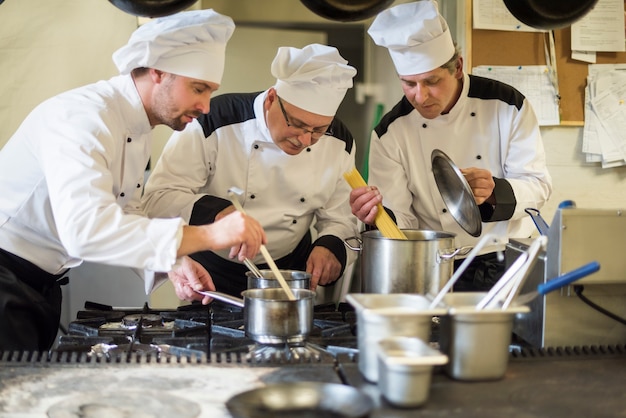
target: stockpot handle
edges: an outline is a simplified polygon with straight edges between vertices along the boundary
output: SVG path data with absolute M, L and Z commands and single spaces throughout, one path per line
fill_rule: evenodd
M 354 237 L 350 237 L 343 240 L 345 246 L 351 250 L 353 251 L 360 252 L 362 249 L 363 243 L 361 238 L 357 236 L 352 236 Z M 353 245 L 348 242 L 352 240 L 353 240 L 357 241 L 358 245 L 358 247 Z
M 463 256 L 467 255 L 472 249 L 472 246 L 466 246 L 454 249 L 438 251 L 437 256 L 437 262 L 442 263 L 447 262 L 453 259 L 458 255 Z

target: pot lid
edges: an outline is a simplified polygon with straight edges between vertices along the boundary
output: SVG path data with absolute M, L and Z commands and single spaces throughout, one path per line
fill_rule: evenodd
M 480 211 L 474 199 L 474 196 L 470 187 L 460 170 L 446 154 L 440 150 L 434 149 L 431 155 L 432 169 L 435 180 L 440 193 L 448 210 L 455 220 L 466 232 L 475 237 L 481 236 L 482 226 Z

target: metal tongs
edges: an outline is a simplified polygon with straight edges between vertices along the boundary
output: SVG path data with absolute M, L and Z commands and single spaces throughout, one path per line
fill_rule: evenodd
M 512 301 L 516 298 L 520 291 L 523 283 L 529 275 L 537 260 L 541 249 L 545 250 L 547 243 L 547 236 L 540 236 L 533 241 L 527 250 L 518 257 L 488 293 L 476 306 L 476 310 L 481 310 L 487 308 L 492 308 L 497 307 L 501 302 L 501 309 L 504 310 L 508 308 Z

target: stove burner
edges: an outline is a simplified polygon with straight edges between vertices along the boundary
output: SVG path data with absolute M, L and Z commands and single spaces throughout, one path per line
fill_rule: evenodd
M 126 328 L 133 329 L 137 327 L 141 322 L 142 328 L 146 328 L 159 326 L 163 326 L 163 319 L 160 315 L 154 314 L 130 314 L 132 315 L 127 315 L 122 318 L 122 323 Z
M 334 358 L 333 354 L 329 352 L 322 347 L 312 343 L 304 342 L 299 343 L 273 344 L 255 344 L 250 346 L 250 350 L 247 355 L 247 359 L 254 359 L 258 361 L 265 360 L 292 360 L 311 359 L 315 361 L 320 361 L 325 357 L 329 356 Z

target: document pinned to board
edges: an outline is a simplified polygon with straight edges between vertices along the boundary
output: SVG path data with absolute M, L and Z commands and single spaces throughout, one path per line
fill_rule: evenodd
M 527 32 L 545 32 L 543 31 L 526 25 L 513 16 L 507 8 L 502 0 L 473 0 L 472 6 L 473 28 L 478 29 Z
M 589 66 L 587 85 L 585 89 L 585 104 L 584 108 L 585 116 L 582 150 L 585 154 L 587 162 L 599 162 L 603 168 L 608 168 L 626 165 L 626 64 L 595 64 Z
M 501 81 L 514 87 L 522 93 L 527 98 L 536 114 L 540 126 L 560 125 L 559 108 L 559 97 L 557 89 L 550 76 L 550 72 L 548 67 L 544 65 L 528 66 L 485 66 L 477 66 L 472 69 L 472 74 Z

